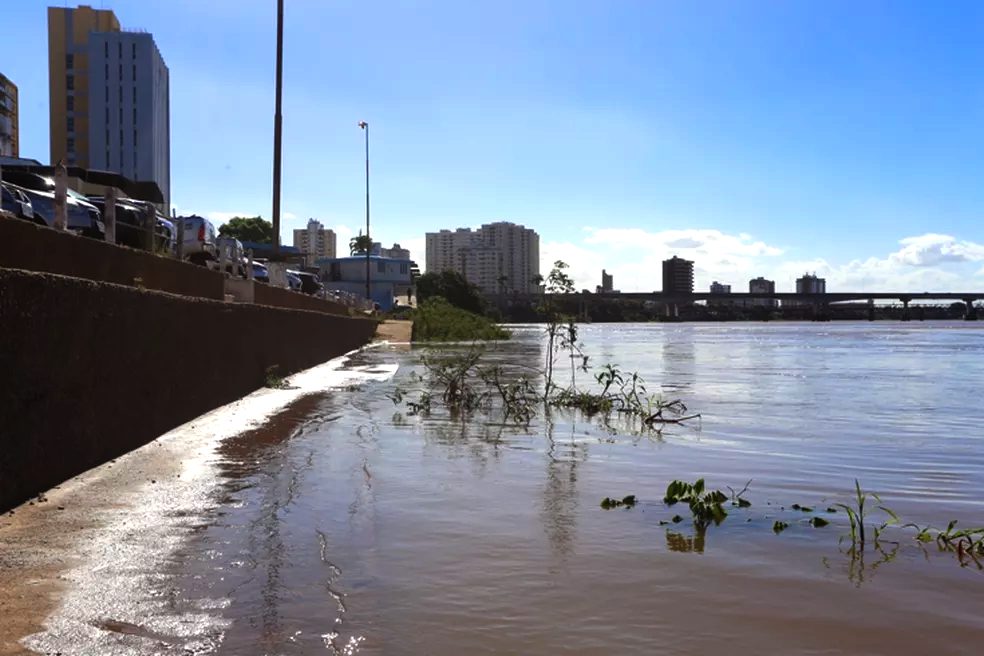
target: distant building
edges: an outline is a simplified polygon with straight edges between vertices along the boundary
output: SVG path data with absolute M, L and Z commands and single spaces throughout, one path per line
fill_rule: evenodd
M 775 294 L 775 281 L 768 280 L 763 277 L 759 277 L 749 281 L 749 293 L 771 294 Z M 745 305 L 774 308 L 778 307 L 778 300 L 770 298 L 761 298 L 757 299 L 749 299 Z
M 815 273 L 813 274 L 805 274 L 796 280 L 796 294 L 821 294 L 826 293 L 826 283 L 825 279 L 817 277 Z
M 613 276 L 603 269 L 602 272 L 602 284 L 596 287 L 596 293 L 611 293 L 614 291 L 613 280 Z
M 384 311 L 392 309 L 396 298 L 407 295 L 412 285 L 412 263 L 407 259 L 388 258 L 370 255 L 370 284 L 371 298 Z M 366 258 L 363 254 L 344 258 L 319 258 L 316 263 L 320 270 L 320 277 L 326 290 L 337 290 L 347 292 L 365 298 Z
M 447 270 L 457 271 L 487 294 L 506 293 L 534 293 L 539 289 L 533 281 L 539 274 L 539 236 L 534 230 L 509 222 L 497 222 L 484 225 L 475 231 L 469 229 L 445 230 L 426 234 L 426 268 L 428 272 L 438 273 Z
M 150 33 L 122 30 L 113 12 L 81 6 L 75 9 L 48 7 L 49 98 L 51 163 L 65 161 L 66 165 L 115 172 L 134 180 L 155 182 L 162 191 L 166 213 L 170 206 L 170 134 L 169 71 Z
M 0 157 L 19 158 L 19 130 L 18 87 L 0 72 Z
M 294 229 L 293 234 L 293 245 L 305 255 L 305 266 L 314 266 L 316 261 L 320 258 L 335 258 L 337 254 L 337 238 L 333 230 L 324 228 L 323 224 L 312 218 L 308 222 L 307 227 L 302 229 Z
M 675 256 L 662 262 L 662 291 L 665 293 L 682 293 L 689 294 L 694 292 L 694 283 L 693 262 Z
M 401 247 L 399 243 L 394 243 L 391 248 L 383 248 L 380 242 L 373 242 L 371 254 L 384 257 L 401 260 L 409 260 L 411 255 L 409 250 Z
M 718 283 L 717 281 L 713 281 L 710 286 L 710 290 L 709 290 L 711 294 L 731 294 L 731 286 L 729 285 Z

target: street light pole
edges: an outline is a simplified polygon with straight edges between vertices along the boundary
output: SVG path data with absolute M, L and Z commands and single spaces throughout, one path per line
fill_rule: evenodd
M 366 298 L 371 301 L 370 268 L 370 253 L 372 245 L 372 241 L 370 235 L 370 207 L 369 184 L 369 124 L 365 121 L 359 121 L 359 127 L 364 130 L 365 138 L 365 160 L 366 182 L 366 237 L 364 242 L 366 249 Z
M 277 33 L 275 111 L 274 141 L 273 182 L 273 202 L 272 215 L 273 235 L 272 250 L 274 260 L 279 259 L 280 249 L 281 193 L 282 130 L 282 93 L 284 0 L 277 0 Z

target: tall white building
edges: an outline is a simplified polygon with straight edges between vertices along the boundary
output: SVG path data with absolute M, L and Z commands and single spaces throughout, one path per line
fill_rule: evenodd
M 445 230 L 426 234 L 426 267 L 428 272 L 438 272 L 446 270 L 458 271 L 470 282 L 486 293 L 535 293 L 538 286 L 532 281 L 539 273 L 539 237 L 534 230 L 509 222 L 496 222 L 483 225 L 480 229 L 474 231 L 469 229 Z
M 162 191 L 166 212 L 170 205 L 170 149 L 169 72 L 151 34 L 131 31 L 90 32 L 85 53 L 88 60 L 88 83 L 85 96 L 88 106 L 88 168 L 117 172 L 133 180 L 156 182 Z M 74 129 L 76 133 L 85 128 L 69 116 L 69 134 Z
M 306 266 L 316 266 L 315 261 L 320 258 L 336 258 L 337 238 L 333 230 L 324 228 L 323 224 L 312 218 L 308 223 L 306 228 L 293 230 L 293 246 L 299 249 L 304 254 Z

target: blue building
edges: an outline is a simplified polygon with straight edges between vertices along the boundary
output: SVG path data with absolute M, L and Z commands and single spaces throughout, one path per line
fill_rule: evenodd
M 370 276 L 370 298 L 384 311 L 392 309 L 398 297 L 406 297 L 412 288 L 411 264 L 410 260 L 375 256 L 369 256 Z M 326 290 L 338 290 L 365 297 L 366 281 L 366 257 L 358 255 L 344 258 L 320 258 L 316 262 L 320 270 L 320 277 Z

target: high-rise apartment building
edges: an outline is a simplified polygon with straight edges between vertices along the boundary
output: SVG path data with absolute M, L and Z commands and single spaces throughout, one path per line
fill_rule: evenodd
M 761 277 L 749 280 L 749 293 L 756 293 L 775 294 L 775 282 Z M 761 299 L 750 299 L 748 305 L 767 307 L 773 308 L 778 307 L 778 299 L 763 298 Z
M 401 247 L 399 243 L 394 243 L 391 248 L 384 248 L 380 242 L 373 242 L 371 254 L 382 257 L 400 260 L 410 260 L 411 255 L 409 250 Z
M 324 228 L 323 224 L 312 218 L 304 229 L 294 229 L 293 234 L 293 246 L 299 249 L 304 254 L 306 266 L 316 266 L 316 260 L 320 258 L 336 258 L 337 238 L 333 230 Z
M 805 274 L 796 280 L 796 294 L 822 294 L 826 292 L 826 283 L 825 279 L 817 277 L 815 273 L 813 274 Z
M 18 87 L 0 72 L 0 156 L 11 157 L 19 157 L 19 133 L 18 110 Z
M 673 257 L 662 262 L 662 291 L 665 293 L 693 293 L 694 287 L 694 283 L 693 262 L 674 255 Z
M 74 9 L 52 7 L 48 9 L 50 136 L 52 164 L 64 159 L 65 164 L 116 172 L 134 180 L 156 182 L 162 191 L 165 212 L 170 206 L 170 149 L 169 72 L 151 34 L 123 30 L 112 11 L 81 6 Z
M 487 294 L 500 293 L 536 293 L 537 286 L 533 279 L 539 275 L 539 237 L 534 230 L 509 222 L 496 222 L 482 225 L 478 230 L 460 229 L 454 231 L 446 230 L 426 234 L 426 267 L 428 272 L 451 270 L 457 271 Z
M 596 293 L 610 293 L 614 291 L 613 280 L 613 276 L 604 269 L 602 271 L 602 284 L 596 287 Z
M 710 286 L 709 290 L 711 294 L 731 294 L 731 285 L 727 284 L 723 284 L 716 281 L 713 281 Z

